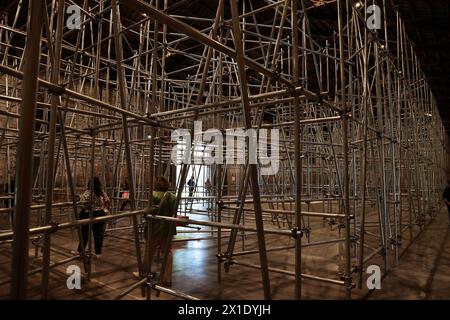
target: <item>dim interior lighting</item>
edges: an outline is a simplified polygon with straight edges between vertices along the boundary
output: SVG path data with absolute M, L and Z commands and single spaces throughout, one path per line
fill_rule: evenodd
M 163 293 L 158 299 L 218 300 L 243 299 L 354 299 L 372 292 L 375 299 L 422 300 L 423 283 L 390 273 L 396 263 L 409 266 L 417 279 L 429 279 L 432 266 L 435 278 L 448 276 L 449 228 L 443 200 L 450 201 L 442 187 L 449 180 L 450 143 L 446 137 L 450 120 L 440 99 L 448 99 L 446 86 L 432 86 L 448 74 L 435 56 L 421 54 L 428 45 L 427 35 L 416 31 L 426 42 L 424 48 L 410 38 L 412 21 L 401 13 L 427 13 L 427 32 L 444 29 L 441 19 L 416 4 L 404 8 L 403 1 L 367 0 L 231 0 L 222 9 L 220 1 L 119 0 L 78 10 L 77 0 L 29 1 L 28 11 L 22 0 L 0 1 L 0 149 L 0 213 L 0 240 L 0 290 L 0 300 L 17 299 L 99 300 L 139 298 L 137 290 L 146 293 L 141 301 Z M 284 311 L 265 303 L 238 302 L 213 306 L 176 303 L 170 312 L 188 320 L 223 314 L 258 318 Z M 58 97 L 64 93 L 66 117 L 46 112 L 62 105 L 62 98 L 39 104 L 44 90 Z M 429 282 L 427 294 L 450 300 L 450 291 Z M 216 281 L 209 262 L 217 259 L 219 277 L 224 263 L 228 281 Z M 158 246 L 162 272 L 151 273 L 154 249 Z M 47 56 L 53 59 L 51 74 L 44 79 L 42 66 Z M 12 36 L 3 37 L 2 29 L 26 36 L 26 41 L 11 41 Z M 420 240 L 439 249 L 426 251 L 416 245 Z M 33 251 L 43 265 L 34 270 Z M 93 267 L 89 275 L 97 285 L 88 285 L 85 275 Z M 255 269 L 241 281 L 244 267 Z M 305 271 L 304 261 L 314 261 L 314 267 Z M 189 277 L 181 277 L 180 270 L 189 270 Z M 10 283 L 12 287 L 4 291 L 1 285 Z M 83 231 L 73 237 L 73 228 Z M 17 30 L 28 22 L 28 30 Z M 229 249 L 218 251 L 227 242 Z M 313 281 L 301 283 L 304 276 Z

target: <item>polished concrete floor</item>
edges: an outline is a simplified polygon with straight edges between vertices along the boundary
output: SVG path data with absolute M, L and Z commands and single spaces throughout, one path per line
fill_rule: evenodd
M 401 258 L 399 265 L 389 272 L 384 282 L 382 282 L 382 289 L 372 292 L 368 297 L 371 299 L 430 299 L 439 300 L 443 299 L 450 300 L 450 227 L 446 209 L 439 214 L 436 220 L 427 226 L 422 234 L 414 241 L 410 247 Z
M 411 233 L 412 241 L 404 241 L 404 246 L 410 246 L 403 255 L 398 266 L 392 268 L 383 281 L 381 290 L 370 292 L 366 289 L 354 289 L 351 296 L 355 299 L 450 299 L 450 231 L 447 214 L 444 210 L 419 234 L 418 229 Z M 234 264 L 228 273 L 222 272 L 219 281 L 217 267 L 217 239 L 191 240 L 195 238 L 209 238 L 213 236 L 205 226 L 202 234 L 178 233 L 174 247 L 173 289 L 204 299 L 263 299 L 260 271 L 256 269 Z M 112 299 L 136 281 L 131 274 L 136 270 L 136 261 L 130 229 L 108 232 L 101 260 L 92 261 L 92 278 L 89 283 L 83 275 L 82 290 L 69 290 L 66 286 L 66 267 L 70 264 L 83 265 L 79 260 L 52 269 L 50 281 L 50 299 Z M 343 242 L 303 248 L 303 273 L 339 280 L 344 263 Z M 303 298 L 308 299 L 346 299 L 345 288 L 331 284 L 303 279 Z M 52 261 L 59 261 L 70 256 L 70 251 L 76 248 L 76 232 L 62 231 L 52 235 L 53 248 L 59 252 L 52 252 Z M 271 272 L 270 276 L 273 299 L 294 299 L 294 282 L 292 276 Z M 8 298 L 9 284 L 1 284 L 9 279 L 11 256 L 11 244 L 0 244 L 0 300 Z M 268 252 L 269 267 L 294 271 L 294 249 L 283 250 Z M 310 242 L 338 239 L 342 236 L 337 228 L 326 225 L 321 221 L 311 223 L 312 230 Z M 256 249 L 256 235 L 249 234 L 245 236 L 239 236 L 235 251 Z M 293 245 L 294 241 L 290 237 L 266 236 L 267 248 Z M 38 299 L 40 295 L 40 273 L 29 276 L 29 298 Z M 34 247 L 30 247 L 30 270 L 40 267 L 41 260 Z M 241 262 L 258 265 L 258 254 L 253 254 L 235 258 Z M 141 300 L 141 290 L 137 289 L 123 298 Z M 153 299 L 176 299 L 164 293 L 158 298 L 152 295 Z M 383 265 L 382 258 L 376 256 L 373 263 Z M 116 226 L 128 225 L 130 220 L 126 219 Z M 222 247 L 224 252 L 228 241 L 224 236 Z M 192 215 L 195 219 L 206 219 L 209 217 Z M 304 238 L 304 245 L 309 242 Z M 369 242 L 369 246 L 377 246 Z M 390 256 L 390 264 L 394 260 Z M 193 230 L 180 228 L 185 231 Z

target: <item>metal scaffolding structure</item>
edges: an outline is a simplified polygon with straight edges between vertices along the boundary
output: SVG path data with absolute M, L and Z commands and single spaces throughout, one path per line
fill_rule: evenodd
M 98 0 L 35 0 L 18 2 L 8 9 L 15 14 L 0 15 L 0 155 L 3 166 L 0 178 L 5 187 L 2 196 L 0 246 L 12 245 L 11 277 L 0 281 L 0 285 L 11 284 L 11 298 L 26 299 L 28 275 L 42 273 L 42 298 L 48 298 L 51 269 L 81 257 L 52 262 L 52 233 L 71 228 L 81 240 L 81 226 L 99 221 L 109 221 L 109 233 L 129 228 L 141 279 L 116 298 L 122 298 L 138 287 L 149 300 L 153 291 L 193 300 L 197 297 L 162 286 L 161 279 L 167 264 L 169 243 L 164 244 L 162 267 L 154 274 L 151 259 L 142 259 L 150 247 L 152 220 L 165 220 L 191 226 L 179 232 L 203 234 L 216 241 L 217 273 L 219 281 L 234 265 L 260 270 L 264 299 L 272 299 L 270 273 L 292 277 L 295 287 L 293 298 L 302 299 L 304 279 L 342 287 L 350 300 L 353 289 L 363 289 L 367 265 L 379 263 L 384 274 L 397 264 L 403 252 L 440 209 L 440 197 L 448 176 L 448 140 L 437 106 L 393 1 L 217 0 L 214 17 L 173 15 L 185 1 L 165 0 Z M 232 155 L 235 163 L 173 163 L 173 130 L 185 128 L 193 140 L 182 149 L 203 154 L 212 147 L 218 155 L 227 153 L 221 142 L 197 143 L 195 137 L 216 128 L 222 133 L 232 130 L 279 129 L 279 170 L 271 175 L 261 175 L 264 165 L 240 160 L 245 148 Z M 79 204 L 77 196 L 92 177 L 99 176 L 114 204 L 111 216 L 78 220 Z M 172 218 L 155 215 L 151 199 L 154 176 L 165 175 L 176 187 L 177 211 Z M 332 278 L 323 273 L 310 274 L 307 267 L 310 250 L 333 244 L 340 249 L 334 262 L 339 269 Z M 316 10 L 327 10 L 335 15 L 336 27 L 327 37 L 316 35 L 309 15 Z M 296 257 L 293 270 L 271 267 L 268 253 L 275 251 Z M 42 248 L 42 268 L 29 270 L 29 245 Z M 78 4 L 80 29 L 67 29 L 67 6 Z M 120 191 L 126 177 L 129 187 L 131 211 L 120 211 Z M 377 5 L 382 14 L 381 27 L 372 31 L 368 26 L 371 5 Z M 81 254 L 87 278 L 91 279 L 92 239 L 87 252 Z M 236 249 L 240 236 L 256 237 L 257 247 Z M 267 236 L 293 240 L 286 246 L 268 247 Z M 197 181 L 195 195 L 186 195 L 186 182 L 192 174 Z M 145 248 L 141 244 L 143 219 L 150 221 Z M 18 25 L 20 13 L 29 12 L 26 26 Z M 208 219 L 187 219 L 177 216 L 189 214 L 204 215 Z M 114 225 L 118 220 L 130 221 L 124 228 Z M 210 190 L 202 183 L 207 177 L 213 182 Z M 174 69 L 176 59 L 184 62 Z M 203 30 L 194 26 L 208 24 Z

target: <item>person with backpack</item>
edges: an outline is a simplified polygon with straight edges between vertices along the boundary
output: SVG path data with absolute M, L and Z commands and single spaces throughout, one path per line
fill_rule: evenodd
M 94 177 L 92 188 L 90 179 L 88 183 L 87 189 L 80 197 L 80 201 L 82 204 L 82 209 L 79 215 L 80 220 L 90 218 L 90 213 L 91 209 L 93 218 L 106 216 L 109 211 L 110 201 L 108 196 L 102 189 L 101 183 L 98 177 Z M 101 256 L 103 245 L 105 229 L 105 222 L 92 223 L 92 227 L 94 240 L 95 257 L 100 258 Z M 83 244 L 79 243 L 78 248 L 78 253 L 81 253 L 81 250 L 85 250 L 89 237 L 89 225 L 84 225 L 81 227 Z M 94 194 L 91 195 L 91 187 Z

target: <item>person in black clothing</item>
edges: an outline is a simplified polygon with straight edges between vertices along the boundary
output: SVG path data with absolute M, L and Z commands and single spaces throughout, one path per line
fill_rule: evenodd
M 195 179 L 193 175 L 187 183 L 188 187 L 189 185 L 189 197 L 193 197 L 193 195 L 195 188 Z M 193 200 L 192 198 L 191 201 Z
M 449 227 L 450 225 L 450 180 L 449 182 L 448 180 L 447 185 L 443 193 L 443 197 L 447 207 L 449 215 Z
M 93 218 L 105 216 L 110 205 L 110 201 L 108 196 L 102 189 L 101 183 L 98 177 L 94 177 L 92 189 L 93 189 L 93 193 L 91 196 L 91 179 L 88 183 L 87 189 L 80 197 L 80 201 L 82 205 L 82 209 L 79 215 L 79 219 L 90 219 L 90 211 L 92 211 Z M 92 230 L 94 238 L 95 257 L 100 258 L 101 256 L 104 238 L 105 228 L 105 222 L 92 223 Z M 89 225 L 82 225 L 82 235 L 83 243 L 79 243 L 78 248 L 78 252 L 72 251 L 73 254 L 77 254 L 84 250 L 89 240 Z

